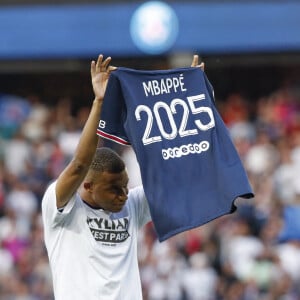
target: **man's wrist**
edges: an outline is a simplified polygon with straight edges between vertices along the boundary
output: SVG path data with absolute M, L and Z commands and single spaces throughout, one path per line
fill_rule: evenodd
M 99 97 L 95 96 L 93 103 L 94 102 L 101 104 L 102 104 L 103 100 L 103 97 Z

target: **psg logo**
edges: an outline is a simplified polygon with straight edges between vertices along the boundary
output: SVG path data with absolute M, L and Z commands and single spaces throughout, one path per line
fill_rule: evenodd
M 139 6 L 132 16 L 130 27 L 130 31 L 133 42 L 140 50 L 148 54 L 160 54 L 167 51 L 172 47 L 176 40 L 178 32 L 178 20 L 176 14 L 170 6 L 162 2 L 156 1 L 150 1 Z

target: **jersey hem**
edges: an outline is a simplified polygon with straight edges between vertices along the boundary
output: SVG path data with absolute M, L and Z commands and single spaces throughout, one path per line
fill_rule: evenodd
M 250 198 L 254 197 L 254 193 L 250 191 L 247 193 L 245 193 L 241 195 L 238 195 L 232 200 L 230 209 L 224 210 L 219 212 L 219 214 L 215 215 L 214 216 L 209 218 L 205 221 L 200 222 L 195 224 L 191 224 L 185 227 L 181 227 L 176 229 L 161 236 L 160 237 L 157 233 L 158 239 L 161 243 L 162 242 L 178 234 L 194 228 L 199 227 L 208 223 L 223 216 L 232 214 L 236 211 L 236 207 L 234 203 L 237 198 L 240 197 L 249 199 Z

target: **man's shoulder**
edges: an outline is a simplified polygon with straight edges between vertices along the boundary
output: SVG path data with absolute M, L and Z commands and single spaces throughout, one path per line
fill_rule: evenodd
M 55 195 L 55 189 L 57 181 L 58 180 L 54 180 L 50 182 L 47 187 L 44 193 L 43 200 L 42 199 L 43 203 L 50 195 Z

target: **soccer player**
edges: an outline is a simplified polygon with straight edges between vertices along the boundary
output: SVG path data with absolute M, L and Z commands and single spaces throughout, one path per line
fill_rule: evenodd
M 142 292 L 138 267 L 137 248 L 137 236 L 139 228 L 150 221 L 150 212 L 142 186 L 127 191 L 128 177 L 123 160 L 113 150 L 106 148 L 97 148 L 98 140 L 96 133 L 103 100 L 109 76 L 115 67 L 110 66 L 111 57 L 104 59 L 103 55 L 99 55 L 97 62 L 91 61 L 91 79 L 95 97 L 91 109 L 89 116 L 84 127 L 76 150 L 73 158 L 57 179 L 49 185 L 44 195 L 42 203 L 42 213 L 44 228 L 44 236 L 52 273 L 55 300 L 118 300 L 142 300 Z M 192 66 L 204 67 L 198 64 L 198 57 L 194 56 Z

